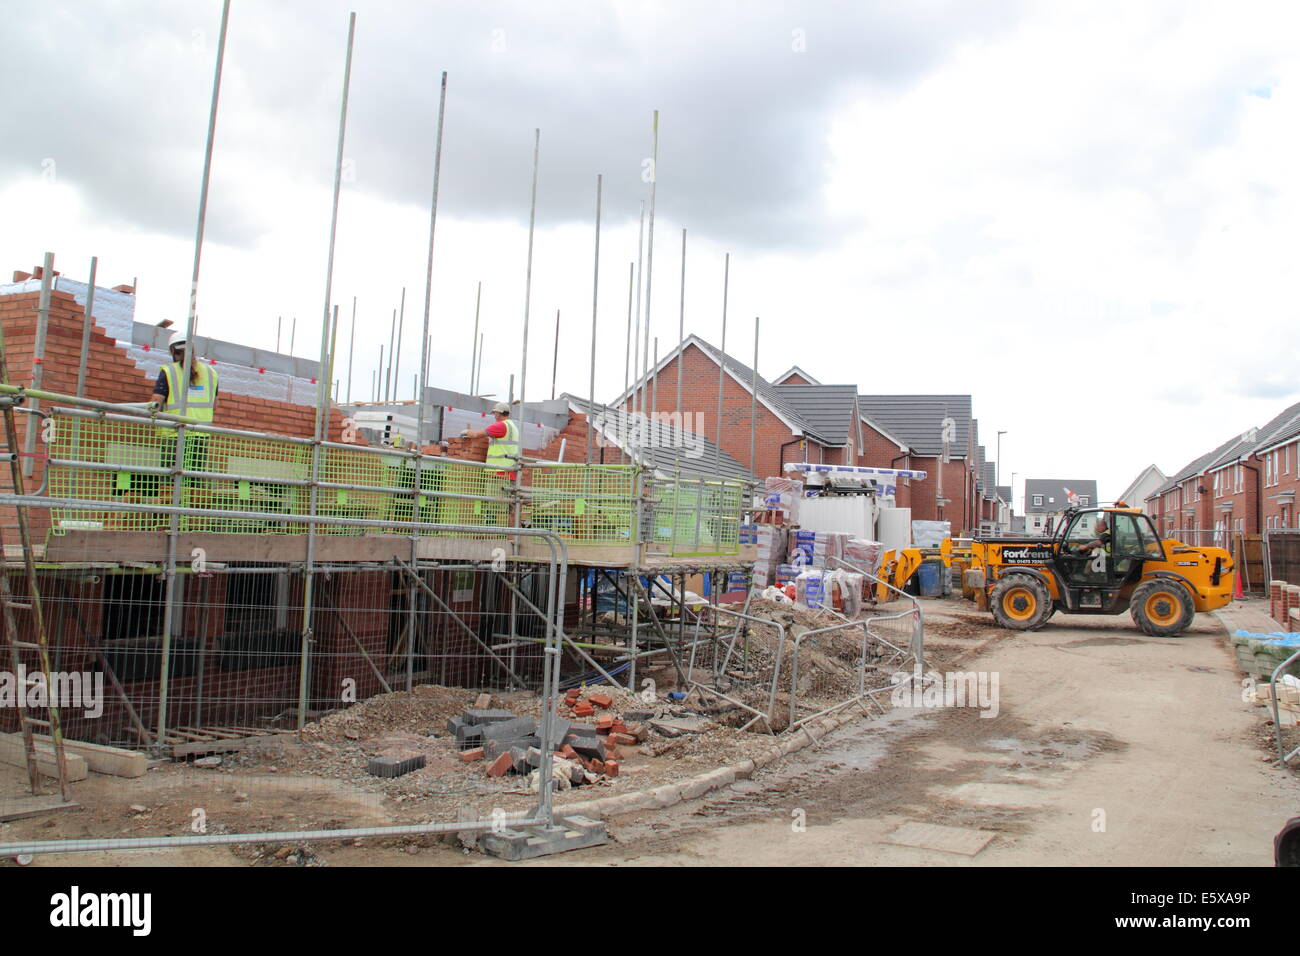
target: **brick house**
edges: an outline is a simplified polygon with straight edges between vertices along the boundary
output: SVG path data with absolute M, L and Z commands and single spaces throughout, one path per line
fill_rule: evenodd
M 723 451 L 761 477 L 782 475 L 784 463 L 804 461 L 834 464 L 856 464 L 861 441 L 855 420 L 856 387 L 813 384 L 774 385 L 746 365 L 692 334 L 651 371 L 611 404 L 627 409 L 644 407 L 663 421 L 677 413 L 676 395 L 679 370 L 682 378 L 682 428 L 719 443 Z M 717 412 L 720 380 L 722 393 L 722 414 L 720 443 Z M 756 461 L 750 462 L 751 420 L 755 437 Z M 800 389 L 814 390 L 805 395 Z
M 1164 534 L 1224 544 L 1232 534 L 1255 534 L 1269 530 L 1300 527 L 1295 506 L 1295 495 L 1300 486 L 1300 402 L 1285 409 L 1262 427 L 1248 429 L 1191 461 L 1146 498 L 1145 506 Z
M 1091 479 L 1026 479 L 1024 508 L 1026 533 L 1050 535 L 1059 529 L 1059 520 L 1068 508 L 1074 506 L 1085 508 L 1098 504 L 1096 481 Z
M 860 395 L 859 402 L 864 416 L 883 437 L 893 443 L 894 457 L 885 466 L 926 471 L 931 478 L 923 482 L 900 481 L 898 506 L 911 508 L 913 518 L 919 520 L 949 520 L 955 533 L 967 533 L 977 529 L 980 521 L 980 458 L 978 444 L 978 423 L 971 414 L 971 395 Z M 880 455 L 892 450 L 881 442 L 876 446 Z
M 674 473 L 679 466 L 684 474 L 718 475 L 747 480 L 753 477 L 746 467 L 703 435 L 687 432 L 666 423 L 627 412 L 620 408 L 591 403 L 586 399 L 566 393 L 559 397 L 569 407 L 569 421 L 547 447 L 538 452 L 537 457 L 545 461 L 585 462 L 588 440 L 589 422 L 595 421 L 595 432 L 591 436 L 592 462 L 602 464 L 619 464 L 630 461 L 647 466 L 666 476 Z

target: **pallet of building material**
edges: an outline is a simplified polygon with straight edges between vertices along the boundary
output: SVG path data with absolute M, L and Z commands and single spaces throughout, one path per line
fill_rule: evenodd
M 207 728 L 176 728 L 168 732 L 164 742 L 172 758 L 235 752 L 266 743 L 277 738 L 293 739 L 293 732 L 281 730 L 238 730 Z
M 26 768 L 26 757 L 24 740 L 20 733 L 0 734 L 0 762 Z M 57 779 L 57 765 L 52 744 L 43 744 L 38 742 L 36 746 L 36 761 L 39 771 L 53 779 Z M 89 773 L 88 764 L 84 758 L 76 754 L 68 752 L 65 747 L 65 768 L 68 781 L 74 782 L 86 779 Z

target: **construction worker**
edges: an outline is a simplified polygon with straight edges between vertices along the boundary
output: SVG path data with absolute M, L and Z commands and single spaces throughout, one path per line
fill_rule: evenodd
M 466 428 L 461 433 L 462 438 L 472 439 L 486 437 L 490 440 L 485 461 L 489 468 L 496 467 L 497 487 L 491 487 L 492 482 L 485 482 L 481 493 L 492 496 L 502 495 L 508 492 L 516 477 L 519 457 L 522 451 L 519 427 L 510 417 L 510 405 L 500 402 L 493 406 L 494 422 L 482 430 Z M 497 525 L 507 523 L 506 505 L 496 502 L 474 502 L 474 511 L 483 524 Z
M 1091 553 L 1100 548 L 1108 555 L 1110 554 L 1111 537 L 1106 517 L 1102 514 L 1098 519 L 1094 529 L 1095 539 L 1076 548 L 1077 553 L 1082 554 Z
M 181 333 L 177 333 L 169 344 L 171 362 L 161 366 L 150 401 L 160 410 L 168 414 L 182 415 L 208 425 L 213 421 L 219 386 L 219 376 L 214 366 L 192 357 L 189 384 L 182 390 L 185 359 L 189 344 Z M 185 470 L 205 470 L 207 436 L 201 433 L 190 433 L 186 435 Z M 173 457 L 176 430 L 171 427 L 160 427 L 157 432 L 162 442 L 160 460 L 162 467 L 170 467 Z M 142 476 L 155 481 L 143 483 L 146 494 L 151 483 L 156 494 L 158 485 L 158 476 Z
M 510 419 L 510 406 L 502 401 L 493 406 L 494 423 L 482 430 L 464 429 L 461 437 L 472 439 L 486 437 L 490 439 L 487 453 L 486 464 L 502 469 L 497 472 L 497 476 L 513 481 L 516 476 L 517 460 L 521 453 L 519 425 Z

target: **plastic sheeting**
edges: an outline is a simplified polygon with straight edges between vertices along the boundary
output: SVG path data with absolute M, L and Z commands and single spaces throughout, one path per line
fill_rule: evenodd
M 915 520 L 911 522 L 912 538 L 914 545 L 919 548 L 938 548 L 943 541 L 951 537 L 951 523 L 947 521 Z

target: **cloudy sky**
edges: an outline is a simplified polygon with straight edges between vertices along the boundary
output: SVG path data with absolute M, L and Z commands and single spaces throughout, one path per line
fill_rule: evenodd
M 407 299 L 402 391 L 410 394 L 418 360 L 439 77 L 450 74 L 432 297 L 433 384 L 468 388 L 476 283 L 483 282 L 484 390 L 500 393 L 520 370 L 533 131 L 542 130 L 526 396 L 549 396 L 556 309 L 561 311 L 559 390 L 586 393 L 591 342 L 595 180 L 604 175 L 596 397 L 609 400 L 623 387 L 629 263 L 635 259 L 654 109 L 661 117 L 649 327 L 665 352 L 678 338 L 682 228 L 687 229 L 686 331 L 721 339 L 723 257 L 732 254 L 727 349 L 749 360 L 755 316 L 762 318 L 759 371 L 771 377 L 796 362 L 826 383 L 853 382 L 866 392 L 971 392 L 984 437 L 1004 429 L 1002 477 L 1096 477 L 1110 498 L 1152 460 L 1168 471 L 1300 398 L 1295 243 L 1300 217 L 1300 6 L 1286 3 L 924 2 L 436 3 L 233 0 L 198 300 L 202 333 L 267 348 L 297 317 L 296 354 L 316 357 L 324 308 L 328 226 L 349 9 L 358 12 L 333 291 L 347 337 L 353 296 L 359 302 L 352 395 L 365 396 L 404 286 Z M 8 19 L 0 43 L 0 88 L 8 91 L 0 150 L 0 270 L 29 269 L 51 250 L 61 271 L 81 280 L 97 254 L 101 286 L 139 279 L 138 319 L 184 318 L 221 2 L 116 1 L 37 4 Z

